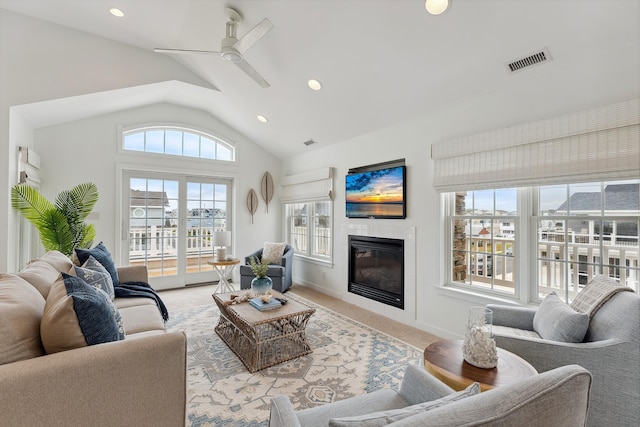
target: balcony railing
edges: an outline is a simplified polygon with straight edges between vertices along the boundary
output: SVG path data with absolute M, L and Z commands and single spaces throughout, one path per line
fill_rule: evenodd
M 538 242 L 564 242 L 572 244 L 579 244 L 596 245 L 600 244 L 601 239 L 599 235 L 595 235 L 584 233 L 576 233 L 572 231 L 556 231 L 538 230 Z M 601 242 L 605 246 L 615 246 L 638 247 L 638 236 L 605 235 Z
M 130 228 L 129 235 L 130 248 L 129 253 L 130 260 L 175 257 L 178 255 L 178 243 L 179 237 L 175 228 L 171 228 L 158 226 L 152 226 L 148 227 L 142 227 Z M 204 252 L 213 252 L 213 242 L 212 235 L 215 227 L 198 228 L 187 228 L 186 233 L 186 246 L 187 256 Z

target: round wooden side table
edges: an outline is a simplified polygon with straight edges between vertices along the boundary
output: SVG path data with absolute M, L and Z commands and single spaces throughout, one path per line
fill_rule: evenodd
M 479 368 L 469 364 L 464 359 L 462 353 L 463 340 L 442 340 L 431 344 L 424 350 L 424 357 L 425 369 L 430 373 L 457 391 L 463 390 L 474 382 L 479 382 L 481 391 L 485 391 L 495 387 L 515 383 L 527 378 L 538 374 L 537 370 L 522 358 L 506 350 L 498 348 L 498 364 L 495 368 L 489 369 Z

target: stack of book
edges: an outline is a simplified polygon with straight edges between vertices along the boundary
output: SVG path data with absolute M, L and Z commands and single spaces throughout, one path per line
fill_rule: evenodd
M 267 303 L 262 302 L 259 298 L 253 298 L 249 300 L 249 301 L 252 306 L 261 311 L 268 310 L 280 307 L 282 305 L 281 302 L 273 298 Z

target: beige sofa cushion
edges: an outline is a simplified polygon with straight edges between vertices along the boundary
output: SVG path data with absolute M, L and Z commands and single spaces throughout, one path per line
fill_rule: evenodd
M 48 263 L 57 270 L 61 272 L 65 272 L 69 271 L 73 263 L 71 259 L 62 253 L 58 251 L 48 251 L 44 256 L 39 259 Z
M 16 275 L 0 273 L 0 365 L 17 361 L 29 359 L 43 355 L 44 351 L 40 337 L 40 323 L 46 301 L 39 292 L 25 280 Z
M 70 259 L 58 251 L 50 251 L 41 258 L 32 261 L 17 275 L 24 279 L 36 288 L 46 300 L 53 283 L 58 279 L 60 272 L 67 272 L 71 269 L 73 265 Z
M 119 308 L 127 335 L 148 331 L 165 331 L 165 326 L 162 317 L 158 308 L 152 300 L 147 299 L 152 302 L 152 305 L 148 304 Z

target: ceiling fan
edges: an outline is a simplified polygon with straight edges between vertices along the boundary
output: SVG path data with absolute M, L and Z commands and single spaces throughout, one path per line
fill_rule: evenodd
M 240 39 L 237 38 L 237 29 L 238 23 L 242 21 L 242 16 L 233 8 L 227 7 L 224 14 L 230 19 L 226 24 L 226 36 L 221 42 L 221 47 L 220 51 L 195 50 L 163 48 L 155 48 L 154 51 L 159 53 L 182 54 L 216 54 L 221 56 L 225 60 L 232 62 L 263 88 L 271 87 L 270 85 L 244 58 L 244 53 L 270 31 L 274 26 L 269 19 L 265 18 L 248 32 Z

